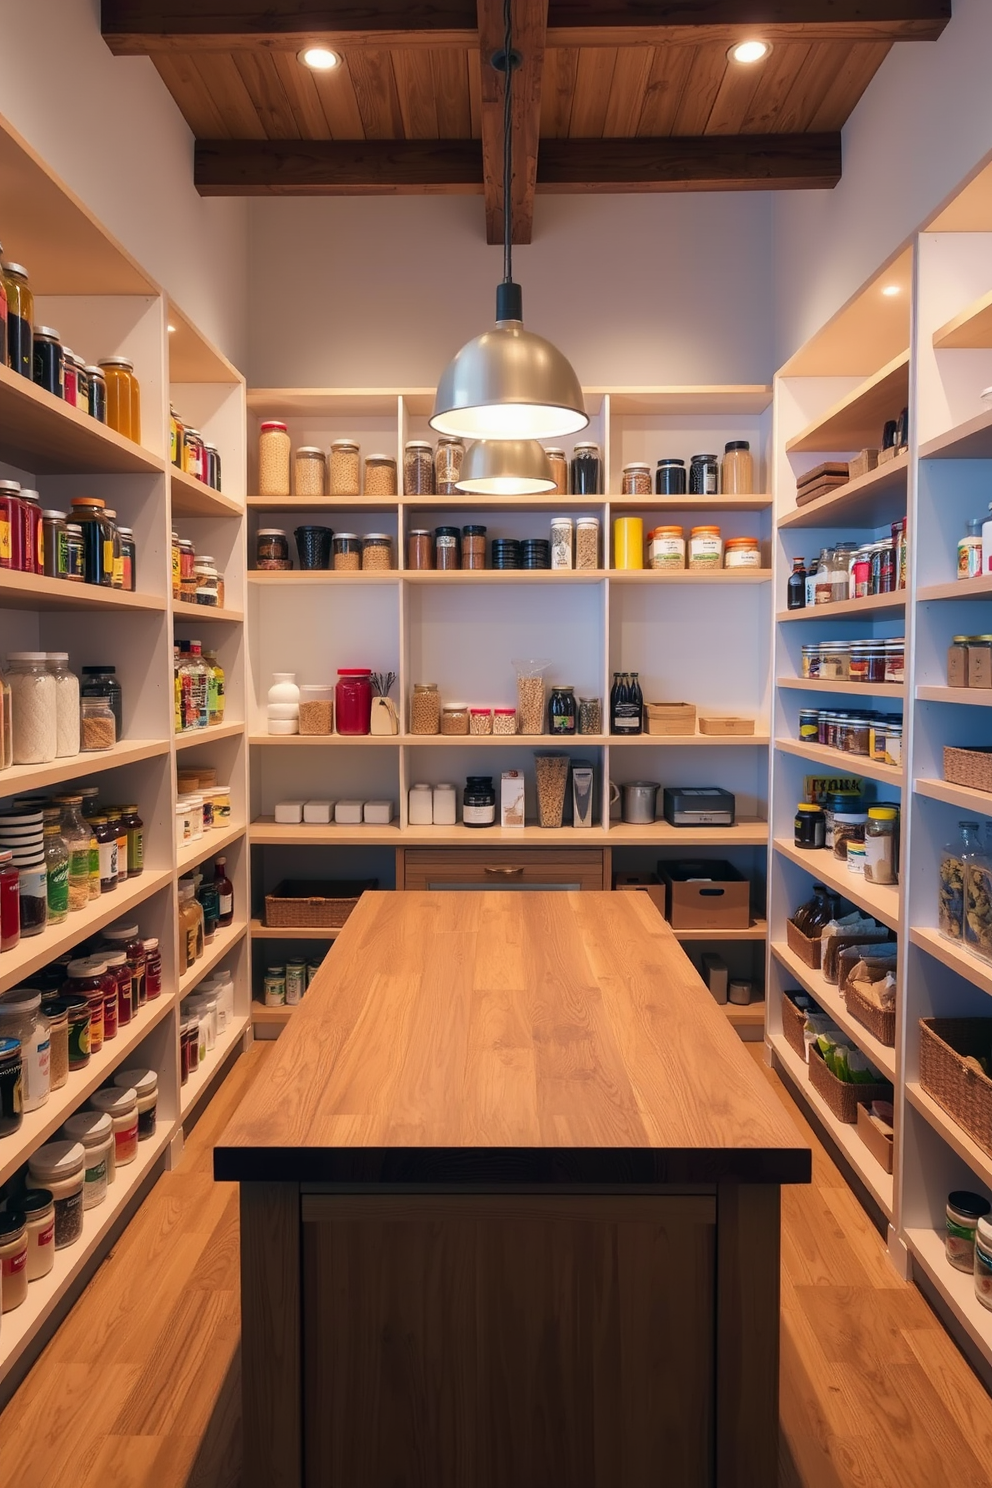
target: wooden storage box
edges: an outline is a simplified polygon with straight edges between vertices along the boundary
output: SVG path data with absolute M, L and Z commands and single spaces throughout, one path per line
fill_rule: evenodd
M 788 946 L 811 970 L 821 970 L 822 941 L 819 937 L 812 939 L 804 935 L 795 925 L 790 918 L 786 923 Z
M 673 735 L 694 734 L 696 727 L 696 706 L 688 703 L 655 703 L 647 702 L 645 706 L 645 715 L 646 731 L 649 735 Z
M 943 750 L 943 763 L 944 777 L 947 782 L 992 793 L 992 747 L 981 746 L 969 747 L 955 747 L 945 746 Z
M 660 882 L 656 874 L 648 873 L 630 873 L 616 872 L 613 878 L 613 886 L 616 891 L 640 890 L 646 892 L 662 916 L 666 915 L 666 886 Z
M 377 889 L 379 880 L 374 879 L 327 881 L 286 880 L 279 883 L 271 894 L 265 895 L 265 925 L 272 928 L 307 928 L 340 929 L 344 924 L 364 891 Z
M 750 882 L 728 862 L 723 860 L 685 860 L 674 862 L 659 861 L 657 871 L 666 889 L 666 916 L 674 930 L 739 930 L 750 928 Z
M 865 1145 L 886 1173 L 891 1174 L 893 1170 L 893 1137 L 883 1132 L 874 1124 L 869 1113 L 870 1102 L 859 1101 L 857 1108 L 857 1131 Z
M 755 731 L 755 724 L 753 719 L 733 716 L 699 716 L 699 733 L 707 735 L 733 735 L 738 736 L 753 735 Z
M 988 1056 L 992 1050 L 992 1018 L 925 1018 L 920 1020 L 920 1085 L 986 1153 L 992 1154 L 992 1080 L 979 1069 L 966 1062 L 969 1057 Z
M 794 1003 L 790 998 L 782 993 L 782 1012 L 783 1032 L 787 1042 L 797 1055 L 805 1062 L 806 1056 L 804 1032 L 805 1028 L 806 1016 Z
M 863 449 L 860 453 L 852 458 L 848 463 L 849 477 L 853 480 L 878 467 L 878 449 Z
M 856 1123 L 859 1104 L 879 1100 L 891 1101 L 893 1097 L 892 1087 L 886 1081 L 877 1084 L 859 1083 L 849 1083 L 838 1079 L 828 1067 L 818 1046 L 814 1045 L 810 1047 L 808 1068 L 810 1081 L 840 1123 L 852 1125 Z

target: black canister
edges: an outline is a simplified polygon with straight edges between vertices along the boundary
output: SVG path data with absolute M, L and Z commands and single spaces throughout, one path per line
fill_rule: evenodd
M 658 460 L 655 475 L 655 493 L 663 495 L 678 495 L 687 493 L 687 478 L 684 460 L 676 458 L 664 458 Z
M 800 803 L 796 810 L 794 833 L 794 845 L 799 848 L 814 850 L 823 848 L 825 844 L 825 817 L 822 807 L 816 804 Z
M 107 421 L 107 392 L 106 379 L 102 370 L 97 366 L 90 365 L 83 368 L 87 381 L 87 400 L 89 415 L 105 425 Z
M 493 777 L 467 777 L 466 784 L 463 795 L 463 824 L 468 827 L 483 827 L 495 825 L 496 817 L 496 796 L 493 784 Z
M 491 545 L 492 568 L 506 570 L 520 568 L 520 542 L 515 539 L 493 539 Z
M 718 491 L 718 462 L 716 454 L 693 454 L 691 461 L 689 475 L 689 493 L 699 495 L 715 495 Z
M 549 539 L 523 539 L 520 544 L 520 566 L 525 569 L 549 569 L 551 565 L 551 547 Z
M 39 325 L 33 328 L 33 382 L 60 399 L 65 397 L 64 374 L 64 352 L 58 332 L 50 327 Z
M 0 1042 L 0 1138 L 18 1130 L 22 1122 L 22 1062 L 20 1040 L 13 1038 L 2 1038 Z
M 571 494 L 578 496 L 602 495 L 602 464 L 598 445 L 591 442 L 581 442 L 575 444 L 570 465 L 570 474 Z
M 329 527 L 317 525 L 306 525 L 295 528 L 294 533 L 297 546 L 301 570 L 328 570 L 331 565 L 331 548 L 333 532 Z

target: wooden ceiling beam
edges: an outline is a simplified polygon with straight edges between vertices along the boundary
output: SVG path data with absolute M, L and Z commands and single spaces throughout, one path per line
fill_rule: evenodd
M 542 141 L 536 176 L 537 193 L 593 193 L 830 188 L 841 178 L 840 133 L 755 136 L 722 136 L 576 140 L 548 139 Z M 482 194 L 483 158 L 479 140 L 357 141 L 220 140 L 196 142 L 194 183 L 203 196 L 306 195 Z
M 530 244 L 533 227 L 533 205 L 536 186 L 548 0 L 513 0 L 513 48 L 523 58 L 513 77 L 513 177 L 511 185 L 511 228 L 513 244 Z M 487 237 L 489 245 L 503 242 L 504 100 L 504 76 L 491 65 L 492 56 L 504 47 L 503 0 L 478 0 L 479 45 L 481 70 L 481 130 Z
M 548 27 L 548 46 L 730 45 L 756 35 L 769 42 L 860 42 L 871 43 L 937 39 L 950 19 L 952 0 L 551 0 Z

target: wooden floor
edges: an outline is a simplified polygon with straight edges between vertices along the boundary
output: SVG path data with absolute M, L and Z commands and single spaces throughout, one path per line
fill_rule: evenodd
M 164 1176 L 0 1418 L 0 1482 L 79 1488 L 237 1488 L 240 1476 L 236 1189 L 211 1180 L 211 1147 L 272 1045 L 257 1044 L 238 1063 L 193 1132 L 178 1170 Z M 992 1484 L 992 1403 L 914 1287 L 897 1279 L 880 1239 L 815 1137 L 805 1128 L 815 1148 L 813 1186 L 784 1190 L 781 1488 L 926 1488 L 940 1483 Z M 791 1112 L 800 1117 L 774 1075 L 767 1073 Z

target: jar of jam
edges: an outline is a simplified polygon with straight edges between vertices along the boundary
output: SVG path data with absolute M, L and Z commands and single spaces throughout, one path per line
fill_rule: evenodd
M 66 973 L 67 979 L 60 994 L 68 1006 L 70 1070 L 81 1068 L 88 1062 L 90 1053 L 96 1053 L 103 1043 L 104 975 L 106 971 L 106 962 L 87 957 L 70 961 Z M 81 1006 L 84 1002 L 88 1010 L 84 1030 Z
M 140 389 L 135 375 L 133 362 L 125 358 L 116 357 L 101 360 L 99 366 L 106 380 L 107 396 L 107 424 L 121 435 L 137 443 L 141 440 Z
M 286 571 L 292 568 L 287 531 L 281 529 L 259 529 L 256 536 L 256 570 Z
M 18 868 L 14 865 L 12 851 L 2 850 L 0 854 L 0 952 L 5 952 L 14 948 L 20 941 L 20 893 L 19 886 L 20 876 Z
M 112 954 L 124 951 L 130 978 L 130 996 L 132 1011 L 135 1015 L 145 1000 L 145 984 L 147 953 L 145 944 L 140 937 L 137 923 L 122 923 L 107 928 L 103 933 L 105 943 Z
M 94 365 L 84 366 L 87 383 L 87 402 L 89 415 L 103 424 L 107 423 L 108 398 L 106 377 L 100 367 Z
M 23 520 L 21 511 L 20 492 L 21 488 L 19 482 L 8 480 L 0 480 L 0 569 L 23 571 L 24 566 L 23 547 Z
M 427 529 L 411 529 L 408 534 L 407 541 L 407 570 L 431 570 L 434 565 L 434 544 L 431 532 Z
M 158 937 L 148 937 L 143 940 L 145 958 L 144 1001 L 154 1001 L 161 995 L 162 987 L 162 960 Z
M 372 695 L 371 682 L 371 669 L 338 668 L 338 680 L 335 690 L 335 713 L 338 735 L 369 735 L 370 729 Z
M 125 950 L 118 948 L 107 951 L 103 957 L 106 964 L 108 977 L 113 980 L 113 998 L 115 1003 L 117 1024 L 122 1026 L 130 1023 L 137 1012 L 133 981 Z
M 23 571 L 41 575 L 44 571 L 44 539 L 41 502 L 39 492 L 21 487 L 20 493 L 23 539 Z

